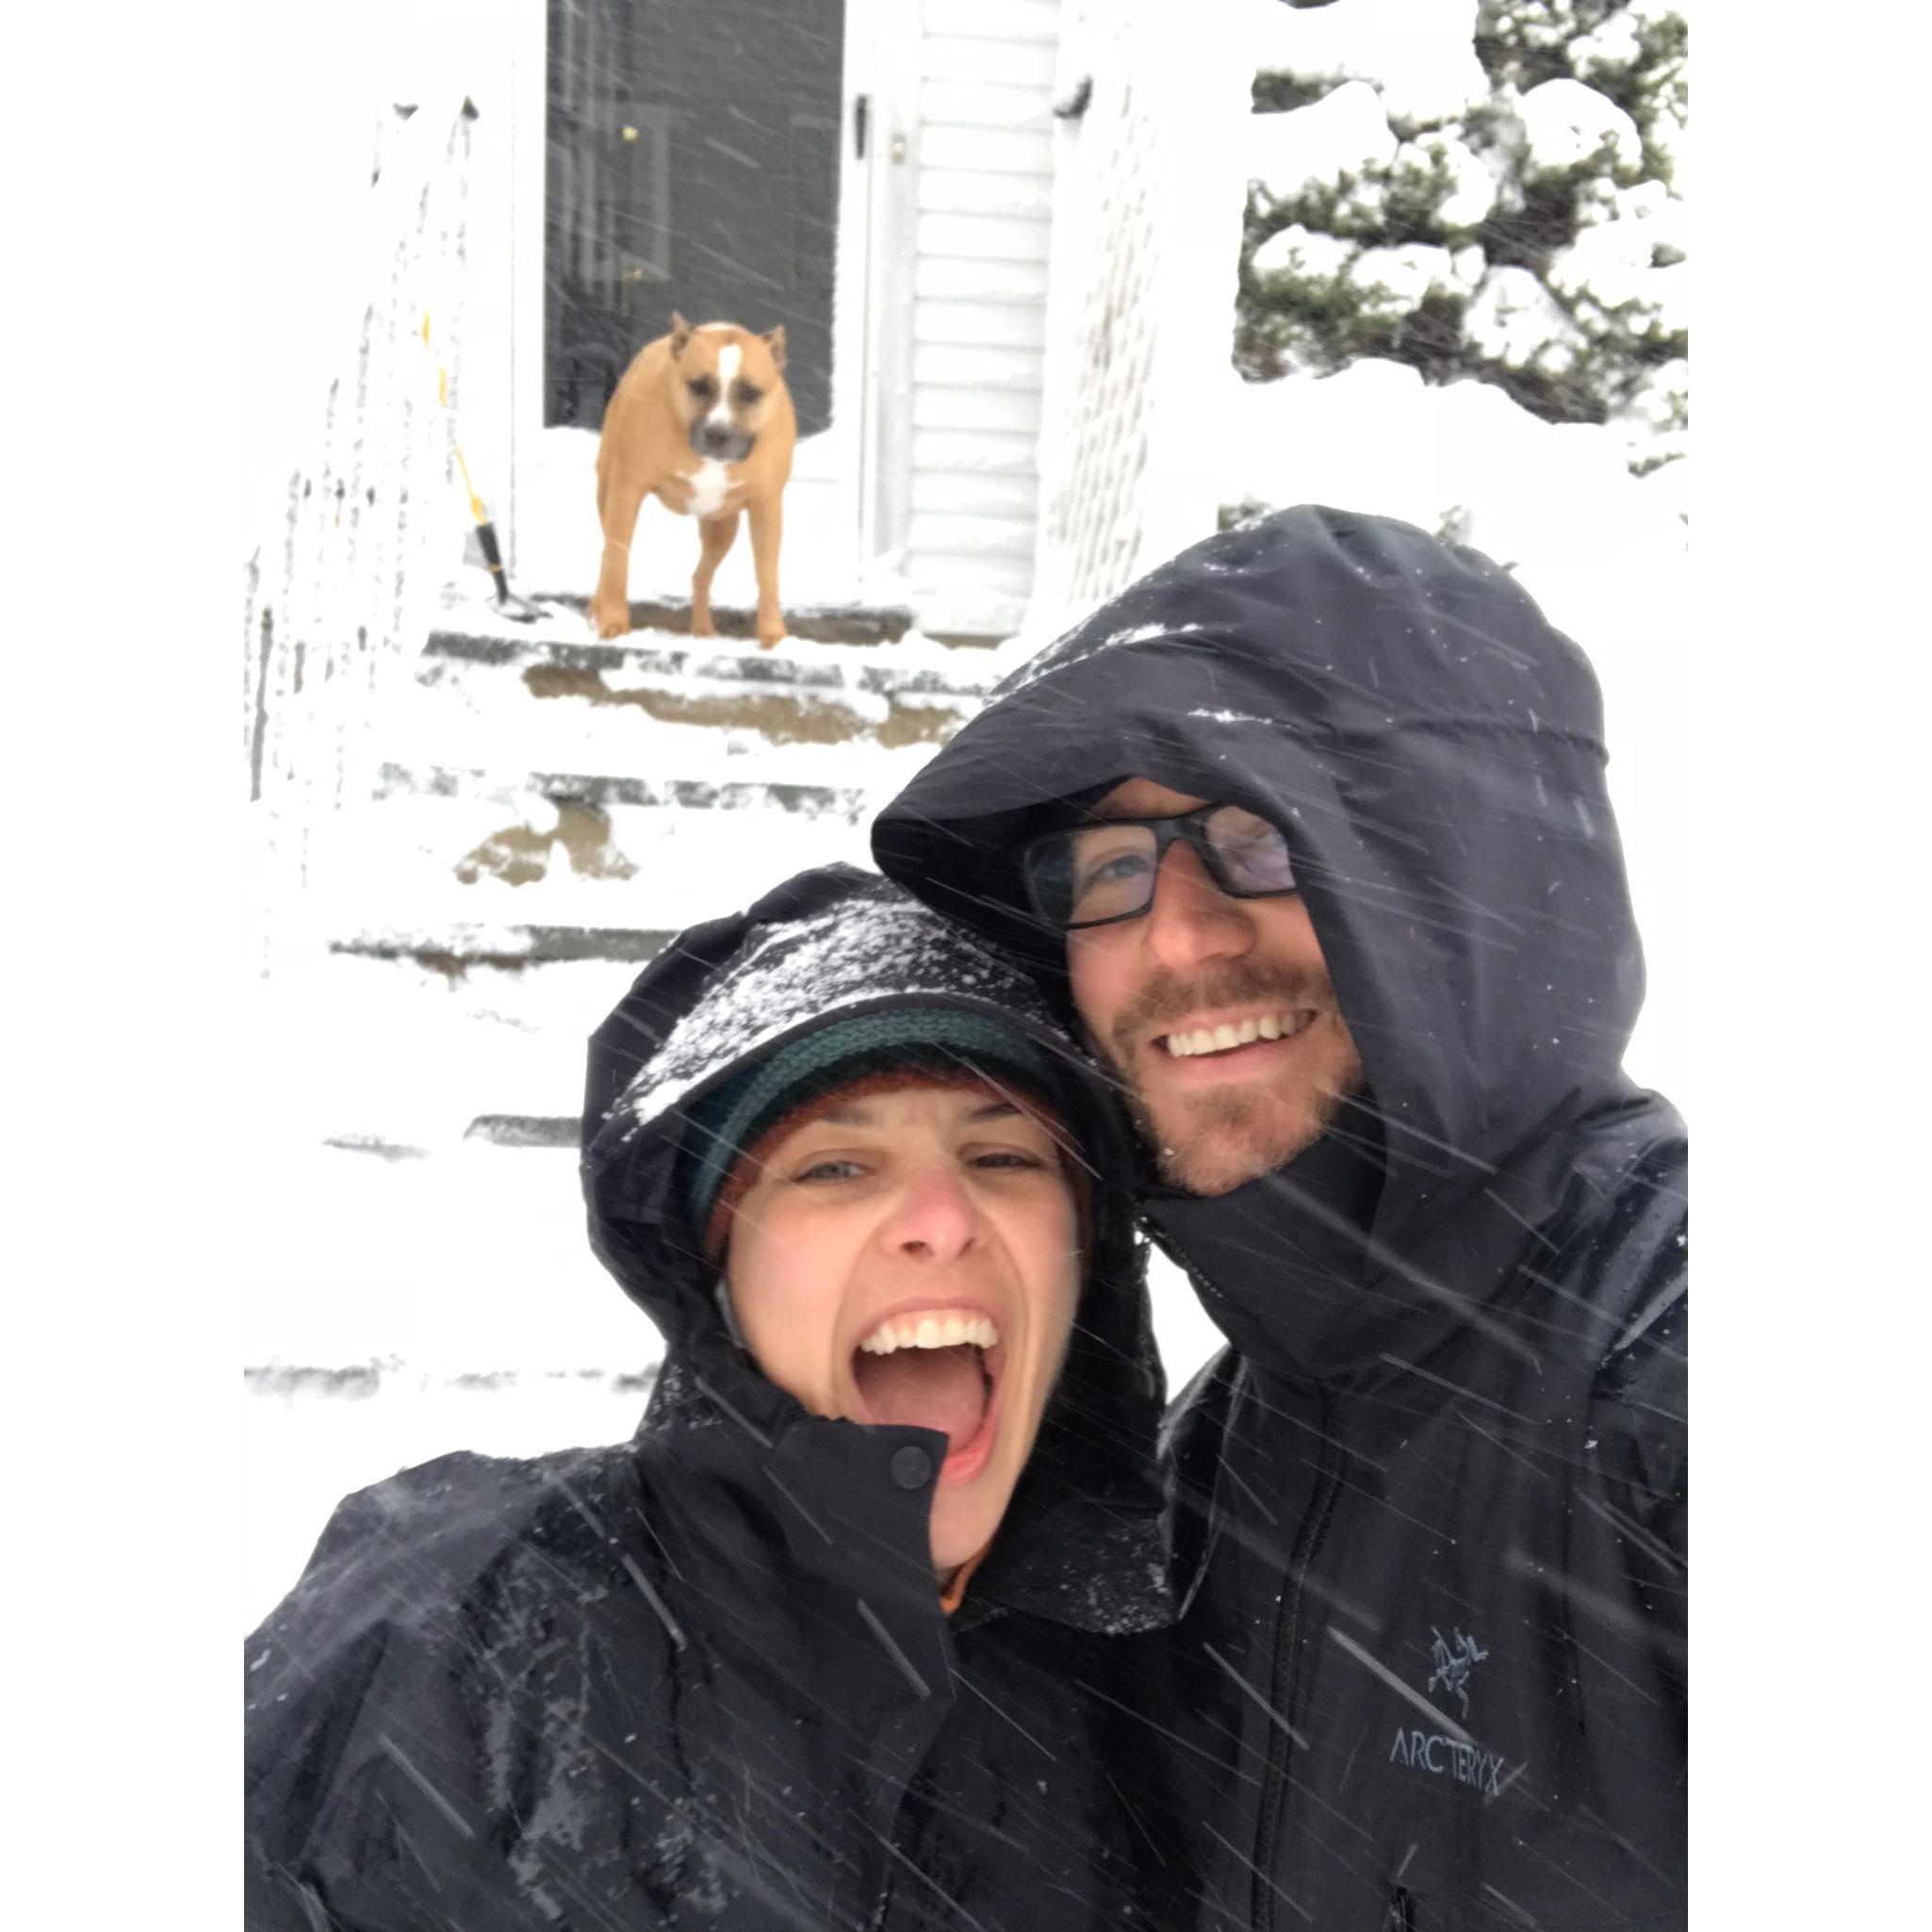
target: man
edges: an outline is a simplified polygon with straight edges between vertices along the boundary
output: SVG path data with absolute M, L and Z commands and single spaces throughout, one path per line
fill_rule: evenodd
M 1191 1779 L 1208 1926 L 1357 1928 L 1677 1926 L 1684 1917 L 1685 1138 L 1675 1111 L 1620 1072 L 1644 980 L 1605 776 L 1599 697 L 1584 658 L 1489 561 L 1387 519 L 1302 508 L 1213 538 L 1161 567 L 1026 666 L 881 815 L 874 843 L 882 869 L 1029 965 L 1077 1014 L 1135 1107 L 1150 1156 L 1141 1211 L 1231 1343 L 1176 1404 L 1189 1603 L 1145 1704 L 1149 1738 Z

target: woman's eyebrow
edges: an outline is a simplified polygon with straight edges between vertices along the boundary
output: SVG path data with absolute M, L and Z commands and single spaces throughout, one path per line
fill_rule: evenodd
M 870 1125 L 876 1120 L 873 1110 L 865 1104 L 859 1102 L 848 1102 L 831 1107 L 815 1117 L 817 1122 L 841 1125 Z
M 1012 1103 L 1001 1100 L 991 1102 L 971 1110 L 965 1117 L 968 1122 L 975 1123 L 998 1118 L 1021 1115 L 1022 1109 Z

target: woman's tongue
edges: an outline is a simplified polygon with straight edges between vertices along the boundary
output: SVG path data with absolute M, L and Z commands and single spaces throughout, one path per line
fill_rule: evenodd
M 949 1454 L 962 1448 L 978 1431 L 987 1408 L 988 1385 L 982 1372 L 980 1350 L 969 1344 L 939 1349 L 902 1348 L 883 1356 L 860 1352 L 854 1360 L 854 1376 L 872 1423 L 923 1427 L 946 1434 Z

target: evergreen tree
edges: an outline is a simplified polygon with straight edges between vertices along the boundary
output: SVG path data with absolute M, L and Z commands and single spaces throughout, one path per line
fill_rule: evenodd
M 1397 21 L 1402 0 L 1346 0 L 1287 12 L 1273 30 L 1277 56 L 1254 81 L 1256 153 L 1242 248 L 1235 363 L 1246 379 L 1266 382 L 1293 370 L 1331 372 L 1367 356 L 1415 366 L 1430 383 L 1480 378 L 1549 422 L 1613 425 L 1637 475 L 1682 455 L 1688 418 L 1683 144 L 1687 58 L 1686 0 L 1478 0 L 1459 15 L 1448 0 Z M 1416 59 L 1416 20 L 1467 36 L 1467 58 Z

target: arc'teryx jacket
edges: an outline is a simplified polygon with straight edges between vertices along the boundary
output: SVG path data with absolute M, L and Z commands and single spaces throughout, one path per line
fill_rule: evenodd
M 868 1428 L 808 1415 L 735 1348 L 672 1202 L 682 1111 L 750 1055 L 835 1018 L 919 998 L 998 1012 L 1065 1057 L 1068 1044 L 1025 982 L 880 879 L 837 866 L 800 876 L 740 916 L 694 928 L 648 968 L 592 1041 L 583 1171 L 596 1252 L 666 1334 L 667 1359 L 634 1442 L 517 1462 L 453 1454 L 352 1497 L 337 1509 L 303 1580 L 249 1645 L 248 1798 L 251 1928 L 513 1932 L 524 1927 L 985 1928 L 1173 1926 L 1185 1864 L 1171 1832 L 1176 1808 L 1122 1711 L 1133 1636 L 1168 1619 L 1168 1490 L 1155 1460 L 1162 1389 L 1122 1173 L 1127 1144 L 1099 1089 L 1073 1125 L 1099 1164 L 1092 1265 L 1067 1367 L 1007 1518 L 949 1625 L 929 1564 L 926 1514 L 943 1438 L 919 1428 Z
M 1305 902 L 1366 1070 L 1368 1095 L 1298 1159 L 1217 1200 L 1143 1183 L 1143 1212 L 1232 1344 L 1182 1398 L 1174 1414 L 1196 1582 L 1170 1645 L 1185 1723 L 1175 1773 L 1197 1779 L 1208 1925 L 1378 1932 L 1677 1926 L 1684 1891 L 1685 1138 L 1676 1113 L 1619 1070 L 1644 981 L 1605 777 L 1599 696 L 1584 658 L 1489 561 L 1390 520 L 1306 508 L 1255 522 L 1184 552 L 1021 669 L 880 817 L 874 850 L 887 873 L 1023 959 L 1065 1001 L 1061 943 L 1028 920 L 1010 854 L 1015 840 L 1131 774 L 1262 813 L 1285 826 Z

